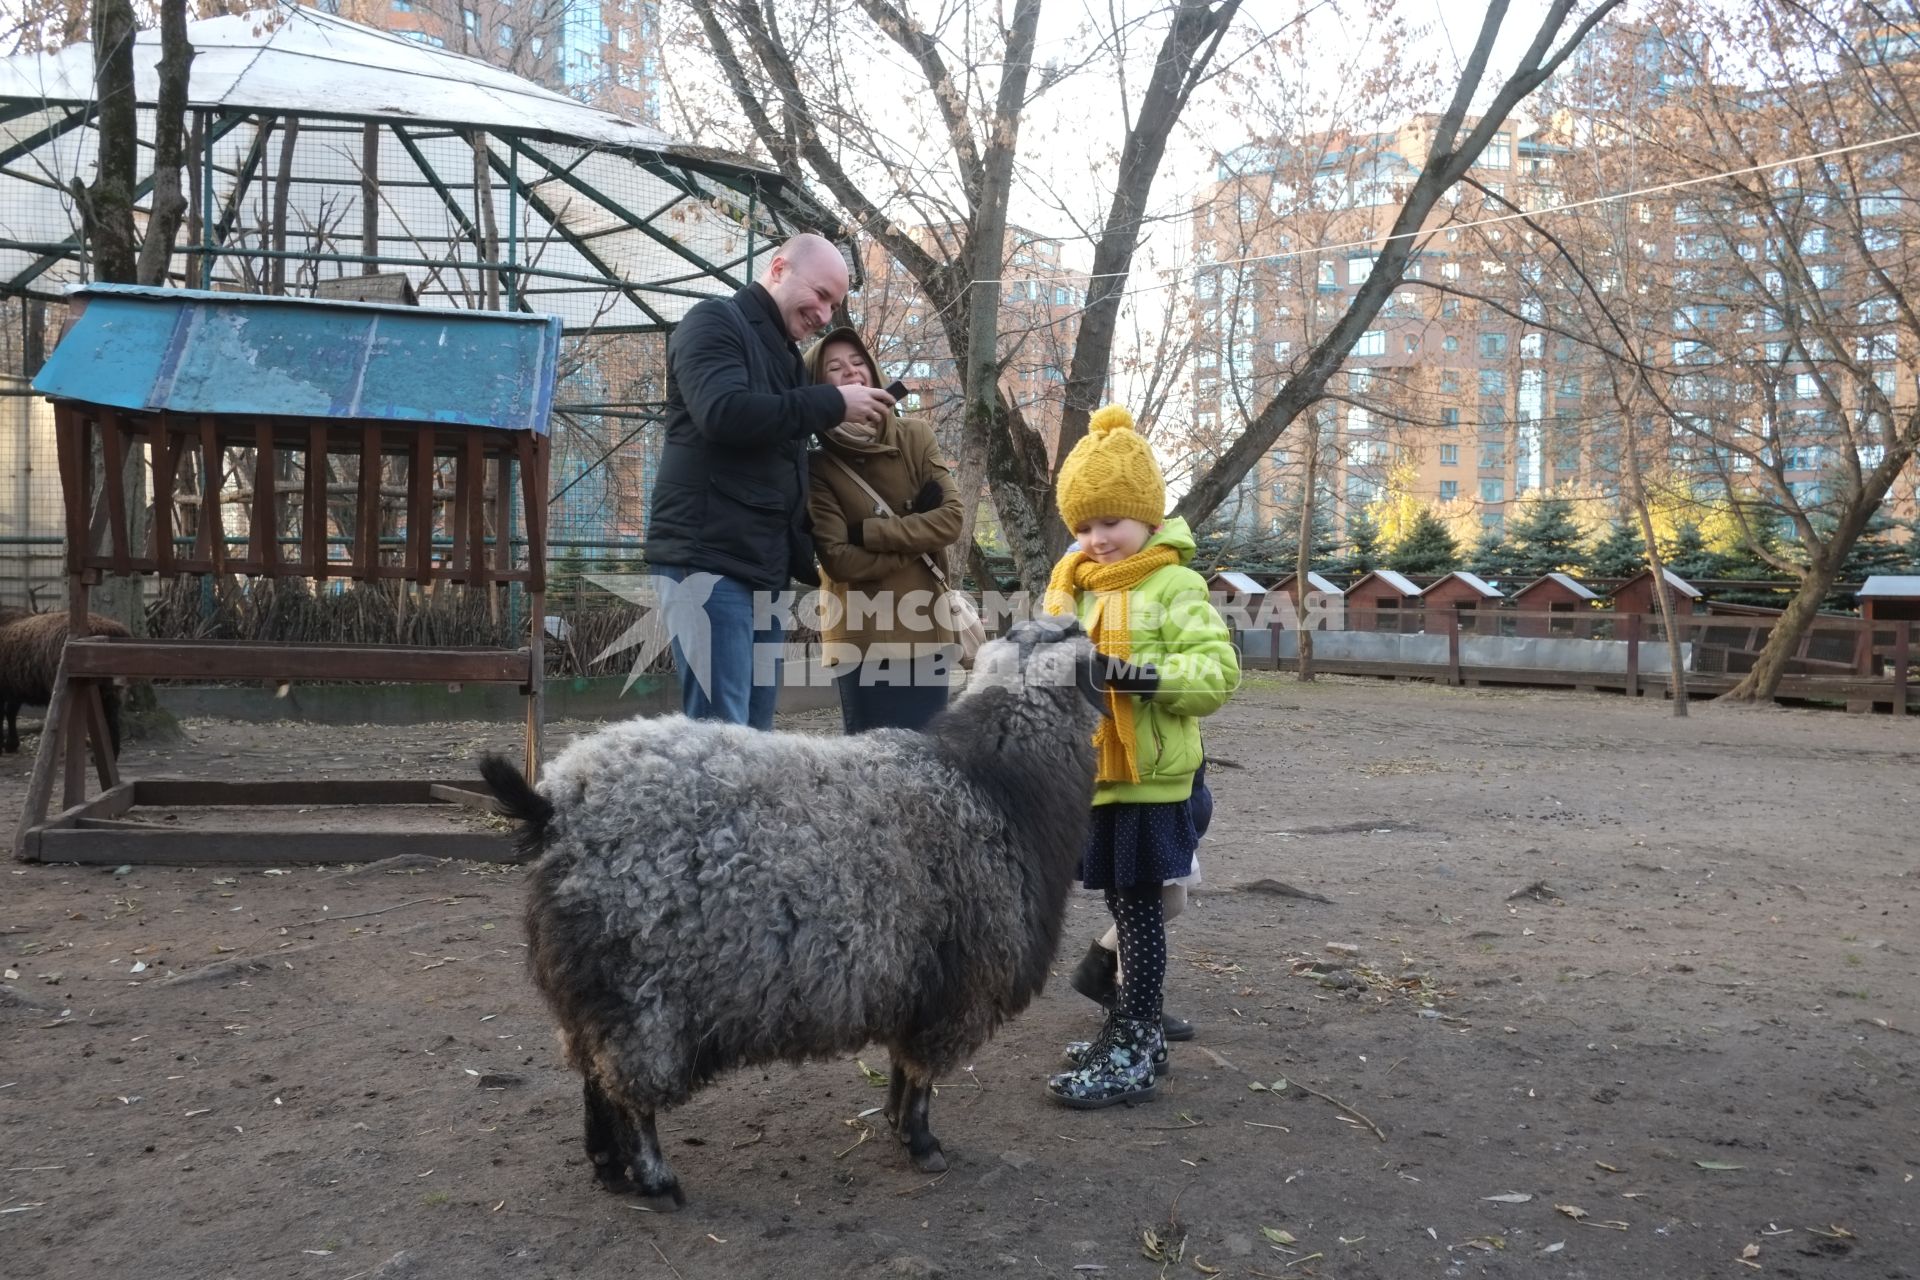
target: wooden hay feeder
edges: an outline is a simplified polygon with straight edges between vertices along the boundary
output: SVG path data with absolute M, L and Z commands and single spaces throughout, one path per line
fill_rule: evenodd
M 379 807 L 485 803 L 473 790 L 420 780 L 127 780 L 120 776 L 107 739 L 102 688 L 116 680 L 374 681 L 515 684 L 526 697 L 526 767 L 538 769 L 543 663 L 541 627 L 532 624 L 527 647 L 506 649 L 232 641 L 87 638 L 89 594 L 103 574 L 306 579 L 320 592 L 330 580 L 414 584 L 423 590 L 491 594 L 522 586 L 533 621 L 544 617 L 547 436 L 562 325 L 552 317 L 100 285 L 75 290 L 68 330 L 33 384 L 53 401 L 66 524 L 70 633 L 16 835 L 15 856 L 51 861 L 175 864 L 360 861 L 402 853 L 501 859 L 499 836 L 459 829 L 354 830 L 312 818 L 304 828 L 163 826 L 135 820 L 138 807 L 351 807 L 349 818 Z M 117 482 L 132 464 L 145 464 L 155 495 L 150 518 Z M 222 516 L 222 490 L 241 486 L 250 470 L 252 491 L 231 541 Z M 63 786 L 61 810 L 48 816 L 55 777 Z M 515 534 L 529 547 L 523 564 L 512 562 Z M 101 791 L 86 797 L 89 756 Z

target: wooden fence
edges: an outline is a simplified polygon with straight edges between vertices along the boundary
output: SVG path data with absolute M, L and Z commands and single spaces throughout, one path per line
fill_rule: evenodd
M 1438 680 L 1446 685 L 1512 684 L 1619 690 L 1630 696 L 1668 693 L 1666 671 L 1643 674 L 1642 654 L 1652 645 L 1664 653 L 1668 633 L 1659 616 L 1601 610 L 1560 611 L 1423 609 L 1418 607 L 1369 613 L 1370 631 L 1447 636 L 1446 663 L 1381 661 L 1315 656 L 1314 669 L 1324 672 Z M 1920 694 L 1911 678 L 1915 624 L 1908 621 L 1870 622 L 1822 616 L 1809 626 L 1776 693 L 1776 698 L 1836 704 L 1861 712 L 1885 707 L 1897 716 L 1920 708 Z M 1692 646 L 1685 675 L 1689 696 L 1715 696 L 1733 687 L 1752 665 L 1779 618 L 1762 615 L 1695 614 L 1675 616 L 1680 642 Z M 1620 642 L 1626 647 L 1624 669 L 1609 671 L 1475 664 L 1463 661 L 1463 636 L 1581 639 Z M 1271 668 L 1294 670 L 1296 659 L 1279 657 L 1281 626 L 1270 627 Z

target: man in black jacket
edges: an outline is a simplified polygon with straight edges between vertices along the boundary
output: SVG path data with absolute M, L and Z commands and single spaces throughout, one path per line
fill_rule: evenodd
M 807 521 L 806 441 L 841 423 L 880 424 L 894 402 L 884 391 L 864 386 L 810 386 L 796 342 L 823 328 L 850 285 L 847 267 L 838 250 L 822 237 L 802 233 L 779 248 L 761 279 L 731 297 L 706 299 L 691 308 L 669 339 L 666 433 L 652 497 L 645 554 L 656 575 L 672 581 L 663 604 L 688 716 L 770 728 L 778 689 L 783 620 L 771 600 L 794 579 L 818 585 Z

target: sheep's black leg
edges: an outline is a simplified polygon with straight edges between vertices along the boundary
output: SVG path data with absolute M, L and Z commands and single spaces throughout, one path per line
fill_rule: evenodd
M 948 1168 L 939 1140 L 929 1131 L 928 1114 L 932 1088 L 931 1079 L 909 1086 L 907 1093 L 906 1128 L 906 1140 L 911 1158 L 916 1168 L 924 1172 L 943 1172 Z
M 684 1207 L 686 1200 L 677 1178 L 660 1151 L 653 1110 L 639 1109 L 638 1144 L 632 1164 L 633 1172 L 643 1194 L 655 1197 L 670 1196 L 676 1207 Z
M 585 1145 L 596 1179 L 608 1190 L 621 1191 L 629 1189 L 627 1171 L 631 1146 L 630 1129 L 618 1108 L 593 1079 L 587 1078 L 584 1085 Z
M 19 742 L 17 730 L 17 717 L 22 704 L 17 702 L 7 701 L 0 710 L 4 716 L 4 745 L 2 749 L 6 752 L 10 753 L 19 751 Z
M 886 1103 L 883 1109 L 883 1116 L 902 1144 L 907 1141 L 904 1110 L 908 1084 L 907 1071 L 896 1056 L 892 1062 Z

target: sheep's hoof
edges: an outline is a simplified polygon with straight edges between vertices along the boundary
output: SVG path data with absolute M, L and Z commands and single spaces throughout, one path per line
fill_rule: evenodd
M 687 1199 L 676 1180 L 657 1190 L 641 1187 L 636 1188 L 637 1195 L 646 1203 L 647 1208 L 660 1212 L 675 1212 L 685 1207 Z
M 917 1170 L 927 1173 L 944 1173 L 948 1168 L 948 1163 L 941 1148 L 936 1145 L 925 1152 L 910 1152 L 912 1162 Z

